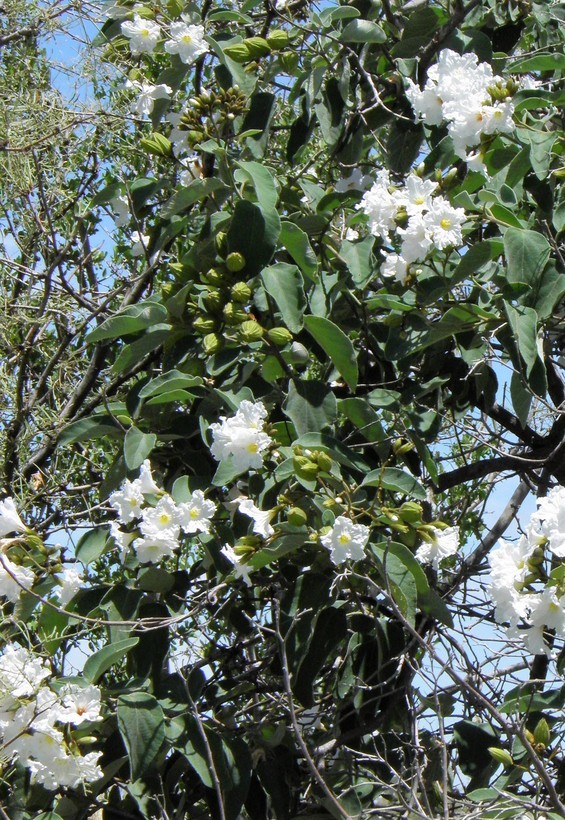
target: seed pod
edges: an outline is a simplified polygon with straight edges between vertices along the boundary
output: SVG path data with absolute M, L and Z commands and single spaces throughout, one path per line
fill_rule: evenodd
M 292 341 L 293 337 L 291 332 L 285 327 L 276 327 L 268 330 L 267 335 L 269 341 L 278 347 L 283 347 Z
M 228 302 L 223 309 L 223 313 L 224 319 L 228 325 L 235 326 L 233 325 L 238 325 L 248 320 L 248 314 L 238 305 L 233 302 Z
M 212 333 L 217 330 L 218 324 L 216 320 L 210 317 L 200 316 L 195 318 L 193 322 L 193 327 L 196 332 L 202 334 L 207 334 Z
M 295 364 L 306 364 L 309 359 L 309 353 L 306 347 L 302 343 L 294 341 L 291 347 L 290 354 L 290 361 Z
M 245 268 L 246 264 L 245 257 L 241 253 L 237 252 L 233 252 L 227 255 L 226 262 L 227 269 L 231 272 L 236 273 L 241 271 Z
M 258 341 L 262 339 L 264 332 L 264 330 L 258 322 L 251 320 L 249 320 L 242 323 L 239 328 L 239 332 L 243 341 L 250 343 Z
M 302 526 L 307 523 L 308 517 L 305 511 L 298 507 L 293 507 L 287 511 L 287 522 L 293 526 Z
M 210 356 L 219 351 L 223 345 L 223 338 L 216 333 L 209 333 L 203 337 L 202 341 L 203 349 L 205 354 Z
M 231 289 L 230 293 L 233 300 L 238 303 L 247 303 L 251 299 L 252 293 L 251 289 L 246 283 L 242 282 L 237 282 Z

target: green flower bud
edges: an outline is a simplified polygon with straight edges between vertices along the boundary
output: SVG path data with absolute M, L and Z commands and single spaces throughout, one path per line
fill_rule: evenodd
M 204 296 L 202 300 L 206 310 L 212 313 L 216 313 L 220 311 L 224 304 L 224 298 L 219 290 L 215 289 L 210 291 Z
M 301 526 L 306 525 L 308 518 L 307 513 L 299 507 L 293 507 L 287 511 L 287 520 L 290 525 L 298 527 Z
M 397 212 L 395 218 L 395 222 L 398 227 L 404 227 L 407 225 L 409 217 L 405 208 L 401 207 Z
M 264 330 L 259 323 L 253 320 L 246 320 L 239 327 L 239 332 L 243 341 L 250 343 L 258 341 L 262 339 L 264 332 Z
M 320 469 L 325 472 L 330 472 L 332 465 L 332 459 L 326 452 L 318 451 L 313 454 L 313 459 L 318 465 Z
M 405 523 L 411 524 L 420 523 L 422 519 L 422 515 L 423 511 L 421 505 L 415 502 L 407 501 L 402 504 L 398 511 L 399 516 Z
M 306 347 L 302 343 L 294 341 L 292 344 L 290 352 L 290 361 L 295 364 L 306 364 L 310 358 L 309 353 Z
M 541 718 L 534 730 L 534 739 L 535 745 L 543 747 L 543 751 L 551 743 L 551 733 L 549 725 L 545 718 Z
M 227 269 L 231 272 L 236 273 L 241 271 L 245 268 L 246 264 L 245 257 L 241 253 L 237 252 L 233 252 L 227 255 L 226 262 Z
M 414 444 L 405 440 L 401 438 L 397 438 L 393 444 L 392 450 L 395 455 L 402 455 L 410 451 L 414 448 Z
M 276 327 L 268 330 L 267 335 L 268 340 L 277 347 L 283 347 L 292 341 L 293 337 L 292 333 L 285 327 Z
M 221 271 L 215 268 L 211 268 L 208 272 L 201 277 L 208 283 L 213 286 L 217 287 L 223 284 L 225 279 L 225 274 Z
M 249 316 L 241 307 L 232 302 L 228 302 L 223 309 L 223 315 L 225 320 L 228 325 L 238 325 L 248 320 Z
M 493 759 L 504 766 L 513 766 L 514 764 L 512 757 L 508 751 L 506 750 L 495 747 L 489 747 L 488 751 Z
M 213 355 L 220 350 L 223 345 L 223 338 L 215 333 L 209 333 L 203 337 L 202 342 L 204 353 L 209 356 Z
M 247 303 L 251 299 L 252 293 L 251 288 L 246 283 L 242 282 L 237 282 L 231 289 L 230 293 L 232 298 L 235 302 L 242 303 Z
M 319 471 L 319 466 L 306 456 L 294 456 L 293 460 L 293 464 L 296 475 L 300 478 L 310 481 L 316 479 Z
M 193 320 L 193 327 L 196 332 L 202 334 L 208 334 L 213 332 L 218 329 L 218 324 L 216 320 L 210 317 L 200 316 Z
M 221 230 L 215 237 L 215 244 L 216 250 L 223 259 L 227 253 L 228 248 L 227 243 L 227 234 Z

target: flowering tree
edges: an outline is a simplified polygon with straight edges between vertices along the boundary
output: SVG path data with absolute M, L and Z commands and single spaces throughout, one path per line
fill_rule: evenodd
M 11 818 L 176 818 L 565 817 L 564 719 L 565 527 L 563 332 L 563 171 L 563 7 L 550 3 L 333 3 L 159 0 L 149 6 L 121 0 L 103 10 L 11 2 L 12 28 L 2 32 L 5 112 L 2 284 L 5 302 L 0 587 L 4 616 L 0 660 L 1 814 Z M 51 86 L 40 28 L 68 13 L 101 15 L 91 53 L 96 104 L 73 109 Z M 29 67 L 42 92 L 31 97 L 38 139 L 20 141 L 23 79 Z M 64 140 L 53 143 L 46 124 L 54 109 Z

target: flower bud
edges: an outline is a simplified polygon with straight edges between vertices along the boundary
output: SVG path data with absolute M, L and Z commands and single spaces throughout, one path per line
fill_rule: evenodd
M 228 302 L 223 309 L 223 315 L 225 320 L 228 325 L 237 325 L 248 320 L 248 314 L 239 306 L 232 302 Z
M 217 321 L 210 317 L 198 316 L 193 322 L 193 326 L 194 330 L 198 333 L 205 334 L 213 333 L 217 328 Z
M 249 343 L 259 341 L 263 338 L 264 330 L 259 323 L 253 320 L 249 320 L 241 323 L 239 330 L 241 337 L 244 341 Z
M 319 471 L 319 466 L 306 456 L 294 456 L 293 460 L 293 464 L 296 475 L 300 478 L 310 481 L 316 479 Z
M 227 234 L 221 230 L 215 237 L 215 245 L 217 253 L 222 257 L 225 257 L 228 249 L 227 242 Z
M 245 268 L 246 264 L 245 257 L 241 253 L 237 252 L 233 252 L 227 255 L 226 262 L 227 269 L 231 272 L 236 273 L 241 271 Z
M 202 300 L 206 310 L 212 313 L 216 313 L 220 311 L 223 306 L 224 298 L 219 290 L 213 289 L 204 296 Z
M 233 301 L 240 303 L 247 303 L 251 299 L 252 293 L 251 288 L 246 283 L 242 282 L 237 282 L 231 289 L 230 294 Z
M 308 517 L 305 511 L 298 507 L 293 507 L 288 510 L 287 515 L 287 520 L 290 525 L 298 527 L 307 524 Z
M 402 504 L 398 511 L 400 518 L 405 522 L 409 524 L 413 524 L 421 522 L 423 511 L 421 505 L 415 502 L 407 501 Z
M 306 364 L 309 359 L 309 353 L 306 347 L 302 343 L 294 341 L 291 347 L 290 354 L 290 361 L 295 364 Z
M 203 277 L 208 284 L 218 287 L 224 283 L 225 275 L 223 272 L 215 268 L 211 268 Z
M 285 327 L 276 327 L 268 330 L 267 335 L 268 340 L 277 347 L 283 347 L 292 341 L 293 337 L 292 333 Z
M 514 764 L 512 757 L 508 751 L 506 750 L 495 747 L 489 747 L 488 751 L 493 759 L 497 762 L 505 766 L 513 766 Z
M 204 336 L 202 340 L 203 349 L 205 354 L 209 356 L 214 354 L 220 350 L 223 345 L 223 338 L 216 333 L 209 333 Z
M 321 451 L 317 451 L 313 456 L 313 460 L 318 464 L 319 469 L 325 472 L 330 472 L 332 467 L 332 460 L 330 456 L 326 453 Z

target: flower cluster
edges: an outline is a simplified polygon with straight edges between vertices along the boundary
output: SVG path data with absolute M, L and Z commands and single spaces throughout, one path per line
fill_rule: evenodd
M 30 569 L 16 564 L 7 557 L 6 552 L 12 541 L 8 538 L 0 547 L 0 597 L 4 597 L 12 603 L 18 602 L 22 589 L 30 589 L 35 580 L 35 573 Z M 26 533 L 28 529 L 19 516 L 13 498 L 8 497 L 0 502 L 0 538 L 15 533 Z
M 267 416 L 267 412 L 262 402 L 253 403 L 244 399 L 235 415 L 230 418 L 220 416 L 220 422 L 211 424 L 209 429 L 212 433 L 214 440 L 210 449 L 211 453 L 216 460 L 221 461 L 231 458 L 235 470 L 241 472 L 262 467 L 265 455 L 272 445 L 274 440 L 264 431 L 264 421 Z
M 122 560 L 126 557 L 131 547 L 141 563 L 155 563 L 174 554 L 180 547 L 179 540 L 182 532 L 189 535 L 210 532 L 211 519 L 216 510 L 216 505 L 205 497 L 201 490 L 193 491 L 188 501 L 177 504 L 172 497 L 157 486 L 152 476 L 149 461 L 145 461 L 141 467 L 140 476 L 133 481 L 125 480 L 120 490 L 113 493 L 109 498 L 110 504 L 118 514 L 118 521 L 111 524 L 112 537 L 122 551 Z
M 417 116 L 428 125 L 438 125 L 445 121 L 457 155 L 481 170 L 482 164 L 479 155 L 470 154 L 467 149 L 479 144 L 482 136 L 501 132 L 509 133 L 514 130 L 513 114 L 514 110 L 510 92 L 516 90 L 500 77 L 494 75 L 489 63 L 479 63 L 475 54 L 460 55 L 446 48 L 440 54 L 438 63 L 430 68 L 425 86 L 422 90 L 412 81 L 408 79 L 407 96 Z
M 553 630 L 558 637 L 565 638 L 565 590 L 560 570 L 547 572 L 549 568 L 544 566 L 547 559 L 565 558 L 565 487 L 556 487 L 544 498 L 538 500 L 538 509 L 532 516 L 525 534 L 514 544 L 501 540 L 499 547 L 489 557 L 491 576 L 490 593 L 495 606 L 495 616 L 498 622 L 510 624 L 507 631 L 510 638 L 521 637 L 529 651 L 535 654 L 551 654 L 551 649 L 546 639 L 548 630 Z
M 164 43 L 164 50 L 170 54 L 177 54 L 183 63 L 188 64 L 193 62 L 208 50 L 207 45 L 204 40 L 204 26 L 191 24 L 182 20 L 170 24 L 169 36 Z M 152 20 L 146 19 L 137 13 L 134 6 L 133 20 L 124 21 L 121 25 L 121 31 L 129 41 L 129 46 L 132 54 L 152 53 L 155 49 L 162 36 L 161 26 Z
M 406 280 L 410 264 L 424 259 L 433 248 L 442 250 L 462 245 L 462 225 L 465 220 L 464 209 L 453 207 L 445 197 L 437 194 L 438 184 L 430 180 L 425 180 L 413 173 L 407 177 L 403 186 L 394 186 L 387 170 L 380 170 L 371 188 L 364 195 L 358 206 L 368 217 L 368 226 L 371 233 L 386 242 L 390 241 L 393 231 L 399 244 L 399 252 L 387 252 L 381 270 L 384 276 L 393 276 L 403 284 Z
M 99 688 L 91 685 L 82 687 L 74 683 L 65 684 L 57 693 L 46 683 L 51 674 L 47 663 L 26 649 L 9 645 L 0 657 L 0 732 L 3 754 L 11 760 L 17 760 L 30 771 L 32 781 L 41 784 L 47 789 L 72 788 L 98 780 L 103 774 L 98 762 L 101 752 L 82 754 L 73 735 L 73 728 L 87 722 L 101 721 Z

